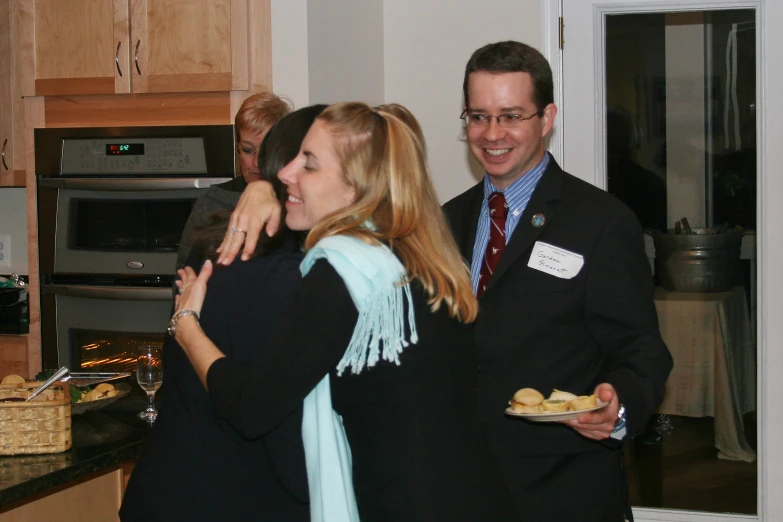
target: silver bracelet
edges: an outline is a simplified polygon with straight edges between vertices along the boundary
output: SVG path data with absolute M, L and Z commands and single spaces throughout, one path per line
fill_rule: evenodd
M 195 311 L 190 309 L 181 309 L 175 313 L 172 317 L 169 322 L 167 332 L 173 339 L 175 336 L 178 322 L 181 317 L 188 315 L 194 316 L 197 322 L 200 320 L 199 314 Z

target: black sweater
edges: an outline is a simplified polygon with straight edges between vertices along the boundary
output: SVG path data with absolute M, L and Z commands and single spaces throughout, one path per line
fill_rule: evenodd
M 215 416 L 207 394 L 182 349 L 171 337 L 167 336 L 164 345 L 164 380 L 160 413 L 129 482 L 120 513 L 122 521 L 244 521 L 303 522 L 309 520 L 307 484 L 301 436 L 301 409 L 294 405 L 265 436 L 242 437 L 225 422 Z M 292 244 L 289 249 L 215 270 L 211 278 L 201 317 L 201 325 L 204 331 L 227 356 L 240 365 L 257 364 L 272 335 L 278 330 L 289 313 L 301 281 L 298 266 L 302 258 Z
M 476 366 L 474 361 L 471 328 L 449 317 L 444 307 L 432 314 L 420 286 L 412 285 L 419 342 L 404 349 L 399 366 L 383 361 L 357 375 L 337 376 L 334 370 L 348 345 L 359 315 L 342 280 L 325 260 L 319 260 L 304 279 L 290 318 L 292 324 L 265 349 L 258 364 L 250 367 L 230 358 L 219 359 L 209 368 L 208 383 L 215 410 L 247 438 L 263 435 L 287 418 L 325 375 L 330 373 L 333 407 L 342 416 L 353 458 L 354 483 L 361 519 L 372 522 L 388 521 L 465 522 L 513 520 L 510 498 L 486 444 L 476 413 Z

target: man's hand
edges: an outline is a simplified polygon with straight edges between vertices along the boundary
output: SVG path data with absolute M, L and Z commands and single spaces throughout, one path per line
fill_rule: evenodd
M 255 250 L 262 229 L 266 226 L 267 235 L 272 236 L 277 232 L 280 223 L 281 211 L 281 205 L 275 193 L 271 183 L 261 180 L 248 184 L 231 216 L 229 227 L 223 241 L 217 251 L 221 254 L 216 263 L 223 265 L 230 265 L 244 244 L 241 259 L 246 262 Z
M 604 402 L 609 402 L 608 406 L 594 412 L 588 412 L 580 415 L 578 419 L 563 421 L 563 423 L 569 425 L 584 437 L 595 440 L 602 440 L 610 437 L 613 430 L 618 419 L 618 414 L 620 406 L 620 402 L 616 392 L 612 385 L 606 383 L 602 383 L 597 386 L 594 391 L 597 398 Z

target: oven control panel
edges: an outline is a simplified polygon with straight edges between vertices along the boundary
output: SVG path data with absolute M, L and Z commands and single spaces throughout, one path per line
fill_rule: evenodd
M 117 137 L 104 138 L 88 139 L 81 138 L 63 139 L 60 175 L 64 176 L 75 175 L 79 176 L 134 175 L 198 175 L 207 173 L 204 139 L 200 137 L 151 137 L 147 138 Z

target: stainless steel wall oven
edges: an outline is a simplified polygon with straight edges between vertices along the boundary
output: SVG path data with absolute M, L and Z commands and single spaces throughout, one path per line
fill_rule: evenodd
M 234 137 L 232 125 L 212 126 L 51 129 L 35 129 L 41 298 L 42 356 L 44 368 L 67 366 L 72 370 L 130 371 L 134 363 L 133 350 L 138 343 L 161 342 L 173 303 L 172 290 L 179 239 L 196 198 L 211 185 L 234 177 Z

